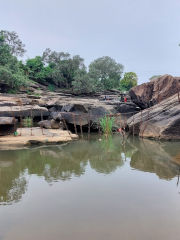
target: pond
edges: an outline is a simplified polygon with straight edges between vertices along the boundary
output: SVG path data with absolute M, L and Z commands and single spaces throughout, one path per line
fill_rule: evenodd
M 33 148 L 10 150 L 0 150 L 0 240 L 55 240 L 59 239 L 66 240 L 79 240 L 83 239 L 90 240 L 115 240 L 119 239 L 126 240 L 153 240 L 178 240 L 180 233 L 180 189 L 179 185 L 180 163 L 180 142 L 160 142 L 130 137 L 122 138 L 119 134 L 107 138 L 92 134 L 90 140 L 85 139 L 72 142 L 64 145 L 50 146 L 37 146 Z

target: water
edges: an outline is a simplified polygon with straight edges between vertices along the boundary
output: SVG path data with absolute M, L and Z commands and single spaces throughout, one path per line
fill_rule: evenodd
M 35 148 L 18 150 L 0 150 L 0 240 L 55 240 L 59 239 L 66 240 L 97 240 L 115 240 L 119 239 L 126 240 L 162 240 L 178 240 L 180 233 L 180 190 L 178 178 L 180 171 L 180 143 L 170 142 L 158 142 L 128 137 L 124 142 L 120 136 L 115 136 L 99 141 L 97 134 L 90 140 L 77 141 L 63 146 L 50 146 L 44 147 L 40 146 Z

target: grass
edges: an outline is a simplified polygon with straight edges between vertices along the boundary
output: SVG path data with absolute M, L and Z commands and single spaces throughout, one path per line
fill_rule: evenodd
M 99 121 L 100 125 L 102 129 L 103 133 L 107 134 L 111 134 L 112 132 L 112 131 L 114 124 L 114 117 L 111 117 L 105 116 L 99 119 Z
M 33 119 L 30 118 L 32 117 L 25 117 L 23 120 L 23 125 L 27 127 L 32 127 L 33 125 Z

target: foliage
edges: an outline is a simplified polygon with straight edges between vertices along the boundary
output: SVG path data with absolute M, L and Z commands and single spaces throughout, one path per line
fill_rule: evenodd
M 49 84 L 48 86 L 48 90 L 53 92 L 55 90 L 55 86 L 53 84 Z
M 128 72 L 126 73 L 125 73 L 123 78 L 120 82 L 120 86 L 119 89 L 123 91 L 125 91 L 123 90 L 129 91 L 132 87 L 137 86 L 138 81 L 138 77 L 137 77 L 136 73 L 132 72 Z
M 151 81 L 152 81 L 161 76 L 162 75 L 154 75 L 150 78 L 148 79 Z
M 96 81 L 100 81 L 103 85 L 105 89 L 111 88 L 115 88 L 119 86 L 119 81 L 120 81 L 123 70 L 123 65 L 118 63 L 113 59 L 107 56 L 104 56 L 104 57 L 94 60 L 89 66 L 89 73 L 90 77 L 96 80 Z
M 50 66 L 44 67 L 44 64 L 42 60 L 42 57 L 38 56 L 36 56 L 36 57 L 32 59 L 28 59 L 26 62 L 26 66 L 27 70 L 29 73 L 29 78 L 33 80 L 40 81 L 44 81 L 48 79 L 49 78 L 52 71 L 52 68 Z
M 103 132 L 107 134 L 111 134 L 113 128 L 114 122 L 114 117 L 103 116 L 105 117 L 100 118 L 99 123 L 100 121 L 100 125 L 101 127 Z
M 17 56 L 21 56 L 21 57 L 25 54 L 26 50 L 25 51 L 25 46 L 19 38 L 18 34 L 16 32 L 12 31 L 12 32 L 4 30 L 1 30 L 0 33 L 0 37 L 3 36 L 6 44 L 8 44 L 10 49 L 10 53 L 13 55 Z
M 79 94 L 84 93 L 90 93 L 97 92 L 97 91 L 102 89 L 102 87 L 101 83 L 97 84 L 94 80 L 95 79 L 90 78 L 90 77 L 86 71 L 84 70 L 77 70 L 75 73 L 74 81 L 72 83 L 74 92 Z
M 25 117 L 23 120 L 23 125 L 27 127 L 32 127 L 33 125 L 33 119 L 30 117 Z
M 71 58 L 69 53 L 51 51 L 48 47 L 43 54 L 42 59 L 44 63 L 49 64 L 53 70 L 52 69 L 51 76 L 53 84 L 55 84 L 60 87 L 64 87 L 68 88 L 72 87 L 72 82 L 74 81 L 75 73 L 78 70 L 85 70 L 86 68 L 84 64 L 84 59 L 82 58 L 78 55 L 74 56 Z
M 19 86 L 26 85 L 28 80 L 19 66 L 19 63 L 16 57 L 11 54 L 10 47 L 5 41 L 3 36 L 1 36 L 0 39 L 0 77 L 1 81 L 5 83 L 10 87 L 14 89 L 17 89 Z

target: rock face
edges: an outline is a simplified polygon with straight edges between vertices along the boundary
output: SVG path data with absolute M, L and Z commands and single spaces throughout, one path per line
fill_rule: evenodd
M 0 117 L 0 135 L 2 136 L 6 135 L 10 135 L 14 133 L 17 129 L 16 122 L 17 124 L 18 120 L 12 117 Z
M 127 122 L 129 128 L 133 133 L 133 128 L 135 134 L 141 136 L 139 137 L 152 138 L 158 139 L 175 140 L 180 140 L 180 104 L 179 99 L 177 94 L 176 94 L 148 109 L 146 109 L 141 112 L 136 114 L 133 120 L 133 117 L 129 118 Z
M 164 75 L 148 83 L 145 83 L 138 86 L 134 87 L 129 91 L 129 95 L 130 95 L 132 101 L 136 104 L 142 109 L 144 109 L 153 106 L 159 102 L 160 102 L 170 97 L 176 93 L 179 88 L 179 92 L 180 90 L 180 77 L 173 77 L 169 75 Z
M 48 91 L 48 87 L 38 83 L 30 83 L 30 84 L 27 88 L 21 87 L 18 94 L 0 94 L 0 117 L 15 117 L 19 119 L 26 117 L 33 117 L 34 121 L 47 120 L 40 123 L 45 128 L 57 128 L 58 126 L 62 129 L 64 126 L 64 120 L 67 124 L 76 125 L 88 126 L 90 121 L 90 127 L 97 129 L 97 120 L 105 115 L 113 115 L 121 113 L 123 114 L 121 120 L 123 120 L 123 126 L 126 126 L 126 122 L 128 118 L 139 111 L 140 109 L 135 103 L 131 102 L 129 97 L 127 96 L 128 102 L 124 103 L 125 102 L 119 101 L 124 94 L 117 90 L 108 90 L 91 95 L 87 95 L 84 97 L 79 97 L 74 94 L 69 90 L 68 91 L 57 89 L 53 92 Z M 105 96 L 109 98 L 109 100 L 105 101 Z M 120 123 L 119 119 L 117 123 Z M 93 125 L 94 121 L 96 124 Z

